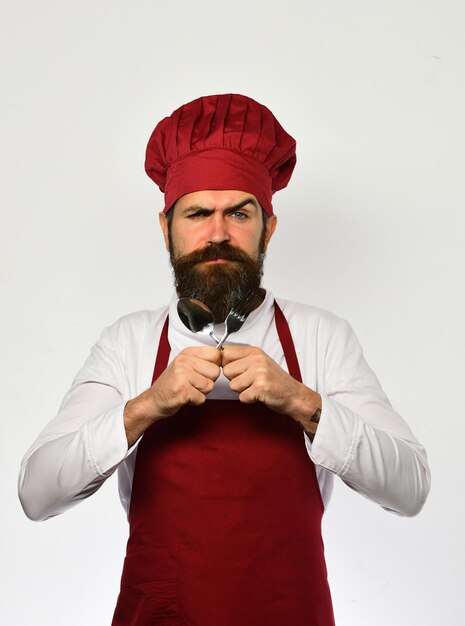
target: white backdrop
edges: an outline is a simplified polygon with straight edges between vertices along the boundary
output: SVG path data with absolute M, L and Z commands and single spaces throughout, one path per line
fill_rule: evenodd
M 20 458 L 45 423 L 54 415 L 67 388 L 102 328 L 129 311 L 162 305 L 171 295 L 171 277 L 156 218 L 163 198 L 143 171 L 145 144 L 156 122 L 181 104 L 200 95 L 222 92 L 242 92 L 268 105 L 298 142 L 298 164 L 290 187 L 274 198 L 280 223 L 268 255 L 264 283 L 278 295 L 328 308 L 351 322 L 389 398 L 428 449 L 434 487 L 421 515 L 407 520 L 385 512 L 339 484 L 324 521 L 328 565 L 338 626 L 455 626 L 463 623 L 464 510 L 462 476 L 464 341 L 463 244 L 465 112 L 464 65 L 464 3 L 460 0 L 358 0 L 246 1 L 80 0 L 0 0 L 1 83 L 0 204 L 1 366 L 1 447 L 3 508 L 0 563 L 2 596 L 0 622 L 9 626 L 102 626 L 110 623 L 128 530 L 112 477 L 97 495 L 64 515 L 44 523 L 32 523 L 23 515 L 15 491 Z

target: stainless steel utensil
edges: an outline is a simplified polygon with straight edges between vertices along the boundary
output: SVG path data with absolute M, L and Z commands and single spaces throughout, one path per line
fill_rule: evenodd
M 213 315 L 209 308 L 200 301 L 190 298 L 185 297 L 178 300 L 177 309 L 180 318 L 183 323 L 188 329 L 197 334 L 204 334 L 212 337 L 214 341 L 218 344 L 220 340 L 215 336 L 214 329 L 214 320 Z
M 231 333 L 236 332 L 243 326 L 248 316 L 258 305 L 262 299 L 262 296 L 257 292 L 250 292 L 234 306 L 229 313 L 225 321 L 226 330 L 223 336 L 217 346 L 218 349 L 222 349 L 223 345 L 227 338 Z

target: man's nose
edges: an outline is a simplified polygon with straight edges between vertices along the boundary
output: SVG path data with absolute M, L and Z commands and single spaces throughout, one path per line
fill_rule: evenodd
M 208 243 L 214 243 L 218 244 L 230 240 L 229 230 L 226 221 L 222 215 L 213 215 L 209 225 L 210 229 L 208 233 Z

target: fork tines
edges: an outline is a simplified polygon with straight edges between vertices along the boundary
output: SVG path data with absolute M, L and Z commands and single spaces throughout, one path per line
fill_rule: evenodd
M 256 291 L 250 291 L 232 307 L 230 313 L 239 317 L 244 318 L 248 316 L 255 307 L 257 302 L 258 294 Z

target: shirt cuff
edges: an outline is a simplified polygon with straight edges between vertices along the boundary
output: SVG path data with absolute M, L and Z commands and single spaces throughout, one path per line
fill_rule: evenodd
M 318 427 L 312 443 L 306 436 L 306 444 L 309 456 L 315 464 L 321 466 L 338 475 L 343 476 L 350 466 L 355 456 L 359 437 L 359 418 L 353 411 L 339 404 L 327 396 L 320 394 L 322 399 L 322 409 Z
M 122 403 L 105 412 L 85 424 L 85 439 L 87 450 L 87 455 L 92 468 L 96 475 L 105 477 L 111 475 L 122 461 L 129 455 L 130 455 L 137 445 L 138 441 L 129 449 L 124 424 L 124 408 L 126 403 Z

